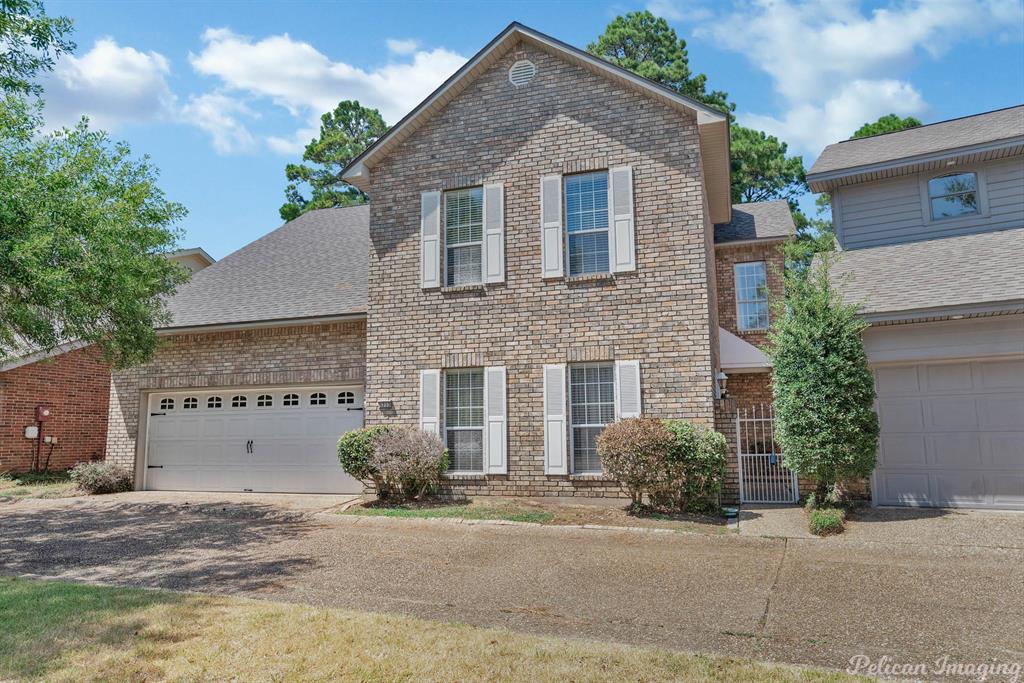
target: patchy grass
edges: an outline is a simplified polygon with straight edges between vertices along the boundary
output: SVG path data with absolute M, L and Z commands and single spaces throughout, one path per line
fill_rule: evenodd
M 60 498 L 81 495 L 75 484 L 70 480 L 68 471 L 32 472 L 17 474 L 0 474 L 0 503 L 29 498 Z
M 824 536 L 842 533 L 844 529 L 845 511 L 838 508 L 817 508 L 810 511 L 808 522 L 810 532 L 815 535 L 820 536 Z
M 688 533 L 722 534 L 730 533 L 725 519 L 691 514 L 669 513 L 647 510 L 634 511 L 627 508 L 625 503 L 613 505 L 597 503 L 570 503 L 541 499 L 482 497 L 468 501 L 454 502 L 431 501 L 419 503 L 393 504 L 377 501 L 345 510 L 341 514 L 363 516 L 382 516 L 404 518 L 443 518 L 486 519 L 530 522 L 548 525 L 598 525 L 628 527 L 666 528 Z
M 544 682 L 690 680 L 744 682 L 818 681 L 822 682 L 867 681 L 837 672 L 796 668 L 741 659 L 686 654 L 631 646 L 560 639 L 409 618 L 250 600 L 63 583 L 0 578 L 0 678 L 70 681 L 242 680 L 247 681 L 437 681 L 488 680 Z

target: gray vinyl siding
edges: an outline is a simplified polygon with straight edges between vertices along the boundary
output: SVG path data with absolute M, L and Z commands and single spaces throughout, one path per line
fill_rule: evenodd
M 930 222 L 920 185 L 922 179 L 941 174 L 937 171 L 838 188 L 833 194 L 834 216 L 840 241 L 844 249 L 855 249 L 996 230 L 1024 227 L 1024 157 L 1018 156 L 976 166 L 968 170 L 977 170 L 981 175 L 987 202 L 987 212 L 974 216 Z

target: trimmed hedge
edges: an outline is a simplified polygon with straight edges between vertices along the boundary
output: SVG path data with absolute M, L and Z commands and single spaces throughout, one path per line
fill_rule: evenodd
M 132 472 L 125 468 L 106 462 L 83 462 L 73 467 L 69 472 L 70 479 L 75 482 L 80 489 L 90 494 L 97 495 L 131 491 L 134 487 L 134 478 Z

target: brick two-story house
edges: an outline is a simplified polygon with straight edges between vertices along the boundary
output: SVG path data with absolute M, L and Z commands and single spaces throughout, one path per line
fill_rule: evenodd
M 114 376 L 108 457 L 136 468 L 138 486 L 148 488 L 354 492 L 362 487 L 339 471 L 333 445 L 341 431 L 363 424 L 403 424 L 438 433 L 451 452 L 447 489 L 464 494 L 621 496 L 620 486 L 603 474 L 594 440 L 606 424 L 632 414 L 682 418 L 727 432 L 734 443 L 738 407 L 769 400 L 767 362 L 760 349 L 769 320 L 768 294 L 780 294 L 778 245 L 794 233 L 785 202 L 730 206 L 727 116 L 521 25 L 512 24 L 345 170 L 344 178 L 371 196 L 367 206 L 310 212 L 197 274 L 171 302 L 172 326 L 160 331 L 167 341 L 151 363 Z M 735 453 L 727 498 L 738 496 Z M 773 454 L 765 454 L 764 467 L 779 467 Z

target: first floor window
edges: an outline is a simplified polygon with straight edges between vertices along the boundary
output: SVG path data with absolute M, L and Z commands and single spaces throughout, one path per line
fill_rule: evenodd
M 767 330 L 769 325 L 769 310 L 766 271 L 766 266 L 764 262 L 736 263 L 735 270 L 735 285 L 737 301 L 737 323 L 740 331 L 754 331 Z
M 484 384 L 484 374 L 482 368 L 451 370 L 445 372 L 445 422 L 446 442 L 449 453 L 449 467 L 450 471 L 469 472 L 483 472 Z
M 565 203 L 565 223 L 568 236 L 568 268 L 570 276 L 591 273 L 609 273 L 609 243 L 608 178 L 607 171 L 567 176 L 564 181 Z
M 446 285 L 451 286 L 470 284 L 478 284 L 482 282 L 483 208 L 483 191 L 481 187 L 446 192 L 444 196 L 444 223 L 446 254 Z
M 571 436 L 573 463 L 573 470 L 577 473 L 601 473 L 602 467 L 596 445 L 597 438 L 608 424 L 615 420 L 614 367 L 613 363 L 602 363 L 570 366 L 570 386 Z

